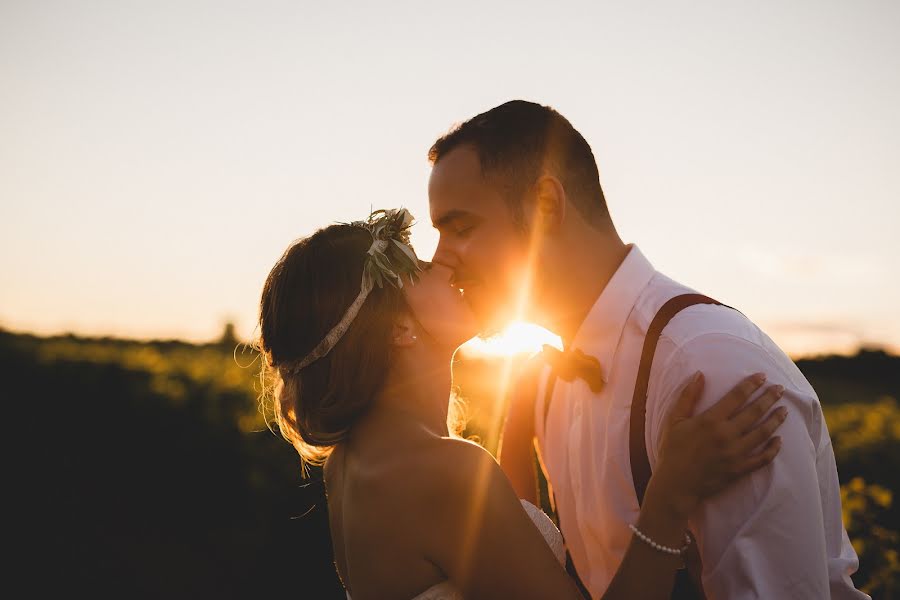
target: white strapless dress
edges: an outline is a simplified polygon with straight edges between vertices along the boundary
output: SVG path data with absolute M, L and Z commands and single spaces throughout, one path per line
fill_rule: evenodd
M 525 500 L 521 500 L 522 506 L 549 546 L 561 565 L 565 565 L 565 550 L 562 535 L 553 522 L 540 508 Z M 464 600 L 461 592 L 452 585 L 448 580 L 434 585 L 410 600 Z M 348 592 L 347 599 L 352 600 Z

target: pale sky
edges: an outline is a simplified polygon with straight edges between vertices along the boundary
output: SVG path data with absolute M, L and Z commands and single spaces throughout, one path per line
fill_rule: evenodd
M 900 347 L 900 207 L 900 3 L 892 1 L 691 2 L 362 2 L 0 1 L 0 325 L 15 330 L 210 340 L 230 318 L 244 337 L 253 333 L 259 295 L 266 274 L 290 241 L 331 222 L 365 218 L 370 207 L 406 206 L 421 220 L 413 239 L 421 256 L 430 256 L 437 242 L 427 212 L 427 148 L 452 124 L 515 97 L 552 105 L 568 118 L 592 145 L 613 217 L 624 239 L 638 244 L 658 270 L 744 311 L 790 353 L 846 351 L 863 342 Z

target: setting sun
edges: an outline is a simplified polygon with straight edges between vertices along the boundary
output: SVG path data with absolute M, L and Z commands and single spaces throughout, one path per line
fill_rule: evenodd
M 561 340 L 558 336 L 535 324 L 519 321 L 515 321 L 500 333 L 487 339 L 475 338 L 466 343 L 461 349 L 465 354 L 487 356 L 510 356 L 521 354 L 538 352 L 545 343 L 561 349 Z

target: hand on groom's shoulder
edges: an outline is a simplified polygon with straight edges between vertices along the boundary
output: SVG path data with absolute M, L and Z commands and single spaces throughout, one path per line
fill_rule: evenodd
M 699 370 L 705 374 L 705 387 L 696 412 L 707 410 L 743 378 L 758 371 L 767 374 L 767 382 L 750 400 L 755 399 L 773 384 L 785 387 L 783 398 L 771 410 L 784 405 L 789 412 L 778 433 L 784 444 L 772 463 L 704 502 L 691 520 L 703 556 L 704 586 L 711 597 L 746 597 L 748 580 L 759 597 L 821 598 L 826 597 L 848 597 L 841 591 L 856 592 L 844 580 L 846 574 L 855 571 L 858 561 L 842 529 L 840 505 L 840 490 L 834 457 L 818 397 L 798 368 L 770 338 L 743 315 L 723 307 L 703 307 L 674 325 L 660 345 L 647 403 L 651 464 L 656 460 L 664 416 L 691 374 Z

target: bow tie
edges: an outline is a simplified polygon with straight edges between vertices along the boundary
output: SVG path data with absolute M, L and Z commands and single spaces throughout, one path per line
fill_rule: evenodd
M 580 349 L 571 349 L 564 352 L 550 345 L 544 345 L 542 351 L 544 359 L 558 376 L 566 381 L 572 381 L 575 377 L 579 377 L 585 381 L 593 392 L 598 392 L 602 390 L 603 386 L 602 371 L 600 363 L 595 357 L 584 354 Z

